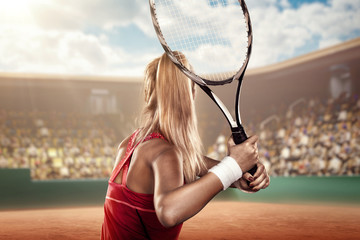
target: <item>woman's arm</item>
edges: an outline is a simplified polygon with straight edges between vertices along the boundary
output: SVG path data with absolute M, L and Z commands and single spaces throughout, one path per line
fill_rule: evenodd
M 164 150 L 152 163 L 155 180 L 154 197 L 154 202 L 155 208 L 159 221 L 166 227 L 170 227 L 178 224 L 188 219 L 197 213 L 218 193 L 224 188 L 219 178 L 214 173 L 206 173 L 198 180 L 189 184 L 183 185 L 183 162 L 175 147 L 171 147 Z M 241 144 L 231 146 L 229 151 L 231 156 L 237 161 L 241 168 L 247 171 L 258 161 L 258 155 L 254 145 L 258 137 L 253 137 Z
M 184 179 L 182 169 L 182 160 L 174 150 L 169 150 L 164 153 L 153 163 L 153 167 L 155 179 L 154 200 L 155 209 L 160 222 L 166 227 L 171 227 L 183 222 L 197 213 L 218 193 L 223 189 L 222 184 L 215 174 L 207 174 L 196 181 L 189 184 L 184 185 Z
M 215 166 L 216 165 L 220 162 L 219 160 L 215 160 L 206 156 L 204 156 L 204 160 L 206 167 L 205 169 L 201 169 L 200 173 L 197 175 L 200 177 L 205 176 L 203 175 L 207 174 L 208 170 Z

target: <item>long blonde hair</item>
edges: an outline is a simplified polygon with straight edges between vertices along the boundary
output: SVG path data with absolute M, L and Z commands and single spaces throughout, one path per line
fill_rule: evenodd
M 195 93 L 195 84 L 189 79 L 179 70 L 165 53 L 160 57 L 155 59 L 149 63 L 146 69 L 144 82 L 145 104 L 141 118 L 141 122 L 142 130 L 137 137 L 136 142 L 142 141 L 147 135 L 153 132 L 160 132 L 167 140 L 167 141 L 175 146 L 183 159 L 183 171 L 186 183 L 189 183 L 195 180 L 197 175 L 205 166 L 204 160 L 202 154 L 202 143 L 199 136 L 197 125 L 197 119 L 195 111 L 194 95 Z M 189 65 L 183 56 L 183 64 Z

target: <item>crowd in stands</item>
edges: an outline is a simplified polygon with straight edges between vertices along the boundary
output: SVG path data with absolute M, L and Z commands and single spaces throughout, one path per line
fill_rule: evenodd
M 253 122 L 246 127 L 249 132 L 259 135 L 259 156 L 271 176 L 296 176 L 300 175 L 313 176 L 348 175 L 359 175 L 360 171 L 360 101 L 359 96 L 355 95 L 351 96 L 344 94 L 336 99 L 331 98 L 325 100 L 315 99 L 300 99 L 290 106 L 286 108 L 280 108 L 274 111 L 274 115 L 257 123 Z M 209 148 L 208 155 L 215 158 L 220 159 L 226 154 L 226 138 L 221 134 L 214 145 Z
M 245 127 L 248 133 L 256 133 L 259 137 L 259 153 L 260 157 L 271 176 L 324 175 L 359 175 L 360 171 L 360 100 L 358 96 L 351 96 L 343 95 L 336 99 L 301 99 L 293 104 L 272 109 L 272 117 L 257 116 L 255 121 L 247 123 Z M 102 115 L 75 113 L 43 112 L 33 111 L 28 112 L 0 110 L 0 168 L 30 168 L 32 180 L 67 179 L 98 178 L 108 178 L 112 170 L 117 146 L 125 134 L 116 130 L 114 123 Z M 209 147 L 208 156 L 217 159 L 222 159 L 226 154 L 226 144 L 228 136 L 220 135 L 217 139 L 215 144 Z
M 118 135 L 115 131 L 110 121 L 106 121 L 106 117 L 87 114 L 74 113 L 42 112 L 33 111 L 29 112 L 0 110 L 0 168 L 31 168 L 31 176 L 33 180 L 64 179 L 99 178 L 108 178 L 113 168 L 114 156 L 118 142 Z

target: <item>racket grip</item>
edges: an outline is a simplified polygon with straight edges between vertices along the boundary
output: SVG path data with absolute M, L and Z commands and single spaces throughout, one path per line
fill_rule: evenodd
M 242 125 L 241 125 L 237 128 L 233 129 L 232 133 L 233 137 L 233 139 L 236 145 L 239 144 L 240 144 L 248 139 L 248 138 Z M 251 175 L 254 175 L 257 169 L 257 165 L 256 165 L 248 171 Z M 249 184 L 250 184 L 250 182 L 246 182 Z
M 236 145 L 239 144 L 240 144 L 248 139 L 248 138 L 242 125 L 241 125 L 237 128 L 233 129 L 232 133 L 233 139 Z

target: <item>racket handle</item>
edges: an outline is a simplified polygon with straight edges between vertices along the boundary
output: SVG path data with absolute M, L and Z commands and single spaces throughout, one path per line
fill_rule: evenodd
M 232 133 L 233 139 L 236 145 L 241 143 L 248 139 L 248 138 L 242 125 L 241 124 L 238 128 L 234 129 L 233 129 Z M 257 165 L 256 165 L 248 171 L 251 175 L 254 175 L 257 169 Z M 250 184 L 250 182 L 247 183 Z
M 242 125 L 241 124 L 238 128 L 234 129 L 233 129 L 232 133 L 233 139 L 236 145 L 240 144 L 248 139 L 248 138 Z

